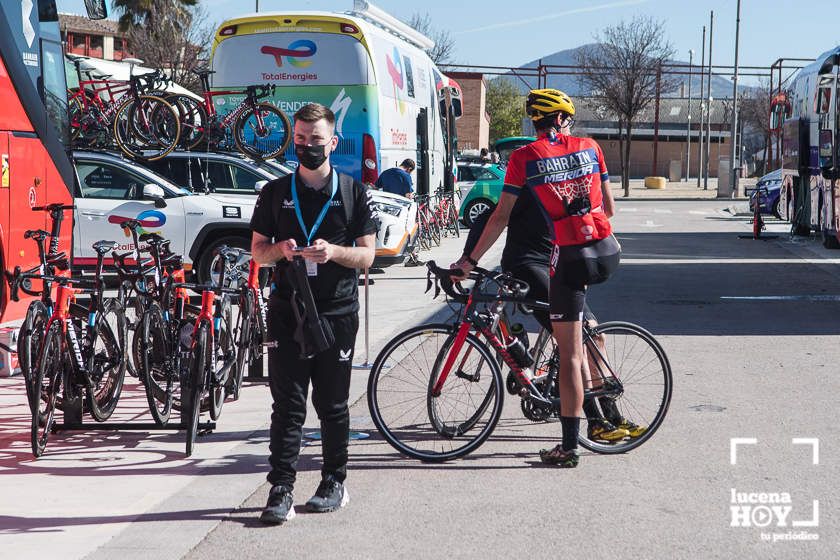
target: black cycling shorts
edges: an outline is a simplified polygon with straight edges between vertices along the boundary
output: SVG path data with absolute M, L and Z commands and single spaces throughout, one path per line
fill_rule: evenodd
M 510 274 L 515 278 L 529 284 L 528 298 L 540 301 L 549 301 L 550 276 L 548 263 L 529 262 L 517 264 L 508 268 L 503 269 Z M 534 317 L 542 327 L 551 330 L 550 313 L 554 315 L 554 311 L 535 309 L 533 311 Z M 583 308 L 582 308 L 584 320 L 597 322 L 596 318 L 587 305 L 584 296 Z
M 571 246 L 555 246 L 550 263 L 550 283 L 549 300 L 550 321 L 555 322 L 567 322 L 582 321 L 585 304 L 586 288 L 588 284 L 604 282 L 615 270 L 620 262 L 621 247 L 613 235 L 606 238 L 583 245 Z

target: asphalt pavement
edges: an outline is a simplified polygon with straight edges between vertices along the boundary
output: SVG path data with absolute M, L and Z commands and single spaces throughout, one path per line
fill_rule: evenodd
M 558 423 L 533 423 L 522 417 L 518 398 L 507 395 L 501 422 L 490 439 L 467 458 L 440 465 L 423 464 L 400 456 L 375 433 L 365 401 L 367 369 L 355 369 L 352 386 L 352 429 L 371 437 L 352 441 L 348 481 L 350 506 L 333 514 L 307 515 L 301 507 L 318 485 L 321 449 L 316 439 L 305 440 L 296 492 L 299 516 L 282 527 L 264 527 L 256 520 L 266 498 L 268 395 L 264 384 L 251 383 L 239 402 L 227 404 L 216 431 L 199 439 L 195 456 L 184 460 L 182 434 L 84 431 L 55 434 L 42 458 L 34 461 L 28 452 L 27 413 L 19 380 L 0 379 L 0 550 L 9 558 L 406 558 L 467 558 L 587 556 L 625 558 L 835 558 L 838 545 L 837 447 L 831 437 L 838 390 L 840 284 L 838 278 L 840 252 L 822 249 L 816 240 L 790 239 L 786 224 L 768 219 L 768 241 L 747 240 L 751 229 L 744 201 L 714 200 L 673 201 L 621 200 L 614 224 L 623 248 L 622 266 L 610 282 L 591 288 L 588 299 L 600 321 L 629 320 L 649 329 L 666 349 L 673 371 L 674 391 L 666 421 L 649 442 L 625 455 L 598 455 L 584 451 L 578 469 L 561 470 L 540 465 L 537 451 L 558 441 Z M 395 331 L 452 314 L 443 302 L 425 294 L 425 268 L 391 267 L 370 286 L 370 361 Z M 444 240 L 443 246 L 423 255 L 446 264 L 459 254 L 462 240 Z M 117 410 L 128 419 L 142 419 L 143 403 L 135 388 Z M 366 358 L 361 331 L 354 362 L 361 367 Z M 316 431 L 318 421 L 309 413 L 306 434 Z M 499 249 L 481 264 L 498 262 Z

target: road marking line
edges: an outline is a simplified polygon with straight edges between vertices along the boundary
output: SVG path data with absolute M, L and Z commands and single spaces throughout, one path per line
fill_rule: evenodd
M 662 224 L 656 224 L 651 220 L 647 220 L 642 224 L 642 227 L 648 227 L 653 228 L 664 227 L 664 225 Z
M 672 210 L 668 209 L 653 209 L 653 212 L 659 214 L 669 214 L 673 213 Z
M 618 210 L 620 212 L 637 212 L 638 210 L 638 208 L 629 208 L 619 207 Z
M 818 302 L 827 302 L 840 301 L 840 295 L 791 295 L 787 296 L 721 296 L 720 299 L 725 300 L 758 301 L 795 301 Z
M 692 210 L 688 211 L 689 214 L 698 215 L 709 215 L 713 213 L 712 211 L 702 210 Z

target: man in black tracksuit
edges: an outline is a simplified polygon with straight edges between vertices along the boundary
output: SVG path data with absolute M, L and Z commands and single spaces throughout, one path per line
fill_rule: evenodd
M 334 130 L 335 116 L 327 107 L 310 103 L 295 113 L 294 143 L 300 165 L 296 173 L 270 182 L 261 192 L 251 220 L 253 257 L 259 264 L 275 264 L 274 289 L 269 300 L 268 331 L 276 346 L 269 351 L 268 364 L 273 404 L 270 433 L 270 472 L 267 477 L 272 486 L 261 521 L 278 525 L 294 516 L 293 497 L 309 383 L 313 387 L 312 400 L 321 422 L 323 464 L 321 484 L 307 505 L 311 512 L 333 511 L 347 504 L 348 496 L 344 483 L 348 453 L 349 423 L 348 397 L 353 353 L 358 326 L 358 269 L 369 267 L 373 263 L 376 231 L 365 187 L 358 182 L 340 181 L 338 172 L 331 168 L 328 155 L 338 146 Z M 293 287 L 287 275 L 291 260 L 302 257 L 306 265 L 306 275 L 325 334 L 331 331 L 334 344 L 309 358 L 301 357 L 301 345 L 293 338 L 297 323 L 291 301 Z

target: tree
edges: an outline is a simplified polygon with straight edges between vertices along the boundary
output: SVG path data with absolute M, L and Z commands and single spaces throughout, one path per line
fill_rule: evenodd
M 154 25 L 146 23 L 130 25 L 126 34 L 132 54 L 143 60 L 146 66 L 164 69 L 173 81 L 190 90 L 199 91 L 200 81 L 192 71 L 203 64 L 206 59 L 206 52 L 213 36 L 213 27 L 207 24 L 206 12 L 200 7 L 177 4 L 171 0 L 144 0 L 144 5 L 148 11 L 145 16 L 147 22 L 154 21 Z
M 120 31 L 126 32 L 132 27 L 140 25 L 150 25 L 154 23 L 155 19 L 155 13 L 158 9 L 159 2 L 156 0 L 112 0 L 112 8 L 115 13 L 120 13 L 121 15 L 118 21 Z M 189 7 L 196 6 L 199 0 L 169 0 L 165 3 L 170 7 L 185 11 Z
M 427 52 L 432 61 L 437 65 L 451 63 L 453 58 L 455 47 L 455 41 L 449 31 L 435 29 L 432 24 L 431 18 L 429 14 L 414 13 L 406 23 L 411 27 L 435 42 L 434 47 Z
M 745 127 L 750 129 L 764 141 L 758 149 L 764 149 L 762 175 L 768 172 L 766 167 L 770 148 L 770 139 L 769 116 L 772 97 L 772 93 L 768 81 L 760 80 L 758 87 L 750 88 L 741 102 L 740 111 L 740 117 L 743 121 Z
M 491 145 L 497 140 L 501 138 L 520 135 L 522 131 L 522 121 L 526 116 L 524 106 L 524 97 L 514 83 L 503 77 L 499 77 L 488 82 L 486 97 L 486 103 L 487 111 L 490 116 L 490 141 Z
M 664 24 L 647 17 L 639 16 L 628 22 L 609 27 L 595 37 L 597 44 L 587 49 L 580 49 L 576 56 L 583 82 L 598 95 L 601 106 L 616 118 L 619 128 L 619 143 L 623 185 L 625 196 L 629 196 L 629 167 L 633 126 L 639 116 L 657 96 L 675 89 L 678 82 L 674 77 L 669 77 L 661 71 L 662 65 L 674 55 L 674 50 L 664 36 Z

